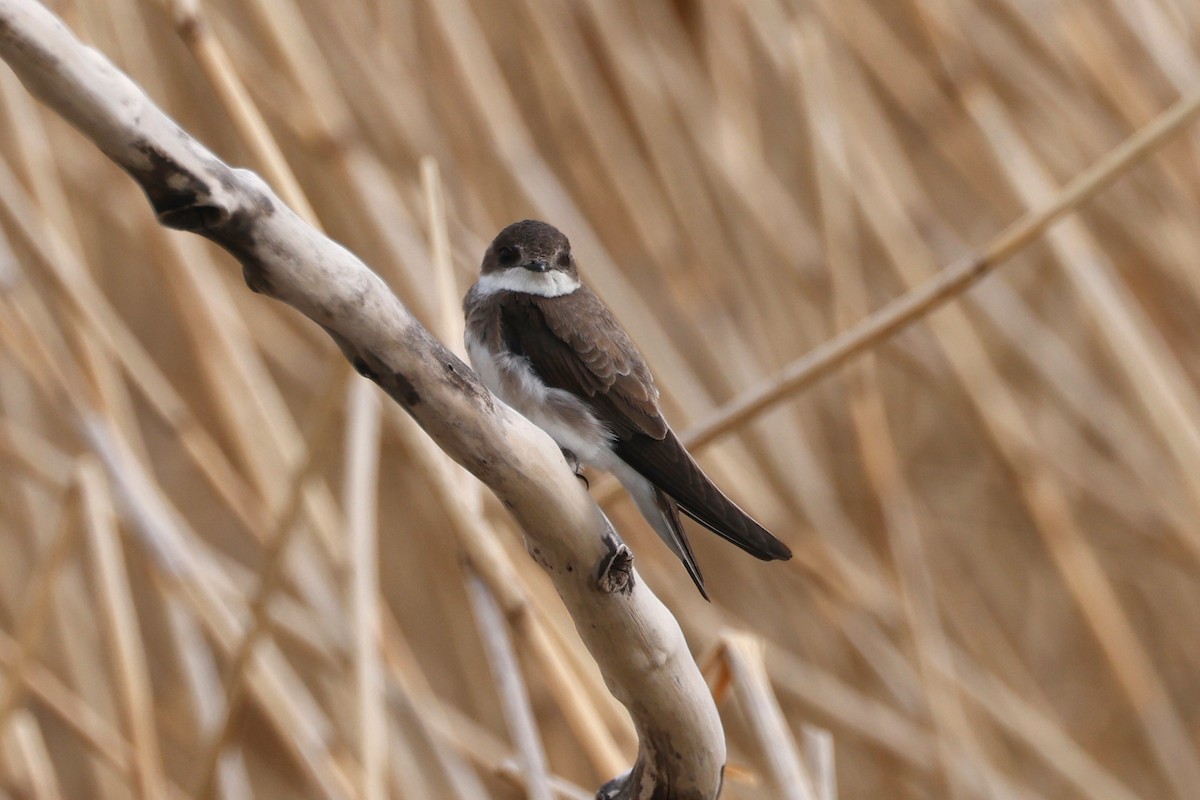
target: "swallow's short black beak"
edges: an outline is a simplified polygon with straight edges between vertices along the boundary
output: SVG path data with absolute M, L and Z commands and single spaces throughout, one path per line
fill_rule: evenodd
M 544 273 L 549 270 L 549 266 L 545 261 L 539 260 L 534 260 L 525 263 L 523 266 L 528 270 L 539 273 Z

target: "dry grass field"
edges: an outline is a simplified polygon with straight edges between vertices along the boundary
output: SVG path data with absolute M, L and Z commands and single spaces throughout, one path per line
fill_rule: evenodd
M 707 604 L 613 481 L 596 475 L 591 489 L 635 552 L 642 577 L 675 613 L 718 698 L 730 746 L 727 799 L 793 798 L 763 744 L 793 755 L 832 740 L 837 798 L 1195 799 L 1200 796 L 1200 125 L 1176 117 L 1175 132 L 1045 231 L 1035 224 L 1065 186 L 1200 89 L 1200 4 L 1186 0 L 93 0 L 48 3 L 223 160 L 259 171 L 290 204 L 372 265 L 428 328 L 461 352 L 460 300 L 492 235 L 513 219 L 544 218 L 569 234 L 585 278 L 617 312 L 656 372 L 668 416 L 718 483 L 797 552 L 791 563 L 760 563 L 695 527 L 691 538 L 714 601 Z M 510 729 L 512 701 L 527 697 L 559 796 L 580 799 L 634 760 L 635 736 L 506 512 L 379 392 L 353 374 L 326 335 L 288 308 L 248 292 L 233 259 L 196 237 L 160 229 L 137 185 L 0 70 L 0 798 L 522 798 L 524 782 Z M 815 373 L 806 355 L 934 275 L 979 258 L 995 268 L 986 279 L 835 368 Z M 501 690 L 480 634 L 488 587 L 504 618 L 525 691 Z M 792 739 L 774 734 L 750 696 L 777 700 Z M 464 554 L 490 562 L 476 578 Z

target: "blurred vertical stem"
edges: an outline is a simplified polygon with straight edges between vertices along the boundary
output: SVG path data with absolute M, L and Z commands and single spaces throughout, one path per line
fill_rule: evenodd
M 351 592 L 350 603 L 353 630 L 360 756 L 362 773 L 361 790 L 363 800 L 385 800 L 387 795 L 385 766 L 388 744 L 386 709 L 387 705 L 380 657 L 379 582 L 377 504 L 379 457 L 382 408 L 375 387 L 365 381 L 354 381 L 348 386 L 347 412 L 345 497 L 343 501 L 351 550 L 350 567 Z
M 511 738 L 520 756 L 529 800 L 553 800 L 548 778 L 546 759 L 526 689 L 503 615 L 494 597 L 468 562 L 465 571 L 465 579 L 480 636 L 505 714 Z

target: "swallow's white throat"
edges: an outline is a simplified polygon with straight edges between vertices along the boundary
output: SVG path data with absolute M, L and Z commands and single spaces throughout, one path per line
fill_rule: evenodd
M 476 292 L 485 295 L 506 291 L 529 294 L 550 298 L 570 294 L 580 287 L 580 280 L 560 270 L 553 270 L 541 273 L 518 267 L 482 274 L 476 285 Z

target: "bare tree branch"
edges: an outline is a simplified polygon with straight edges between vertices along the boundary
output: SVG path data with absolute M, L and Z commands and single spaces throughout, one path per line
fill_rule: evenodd
M 163 225 L 204 235 L 237 257 L 250 288 L 289 304 L 324 328 L 359 372 L 376 382 L 424 428 L 440 447 L 492 489 L 526 532 L 529 552 L 549 574 L 614 695 L 629 709 L 641 741 L 634 769 L 601 790 L 604 798 L 715 798 L 719 793 L 725 759 L 724 739 L 717 711 L 675 620 L 632 569 L 632 556 L 571 472 L 550 438 L 488 394 L 471 371 L 417 322 L 377 275 L 286 207 L 255 174 L 227 166 L 175 124 L 101 54 L 81 44 L 57 17 L 32 0 L 0 0 L 0 53 L 31 92 L 73 124 L 141 185 Z

